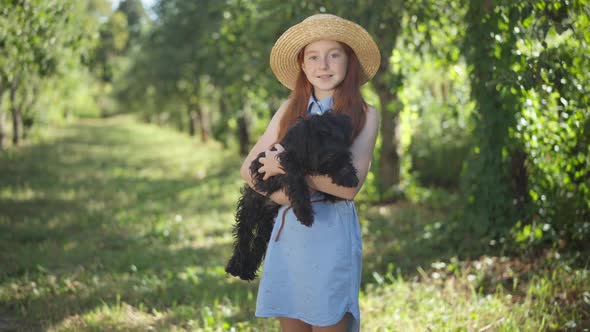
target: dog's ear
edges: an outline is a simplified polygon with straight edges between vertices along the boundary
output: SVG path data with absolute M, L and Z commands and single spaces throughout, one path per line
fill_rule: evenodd
M 347 114 L 341 113 L 342 114 L 338 114 L 338 121 L 340 121 L 340 127 L 345 128 L 346 128 L 351 131 L 352 131 L 352 122 L 351 118 Z
M 347 114 L 341 113 L 336 113 L 338 114 L 334 114 L 334 116 L 332 120 L 334 124 L 342 133 L 351 135 L 352 131 L 352 123 L 351 118 Z
M 307 120 L 300 116 L 296 119 L 295 123 L 290 126 L 284 136 L 279 143 L 286 149 L 289 149 L 290 146 L 295 146 L 298 144 L 299 138 L 305 136 L 302 133 L 307 125 Z
M 350 144 L 352 129 L 351 121 L 348 115 L 341 113 L 334 113 L 330 112 L 318 117 L 315 122 L 311 124 L 316 134 L 319 141 L 323 141 L 328 140 L 332 142 L 345 142 L 346 144 Z

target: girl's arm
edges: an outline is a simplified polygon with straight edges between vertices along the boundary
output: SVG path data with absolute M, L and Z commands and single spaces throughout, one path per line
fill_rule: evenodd
M 306 176 L 307 183 L 314 189 L 320 191 L 348 200 L 353 200 L 356 195 L 362 187 L 369 170 L 371 163 L 379 126 L 380 117 L 379 113 L 373 107 L 369 106 L 367 112 L 365 125 L 351 146 L 351 151 L 353 164 L 357 172 L 357 176 L 359 180 L 357 187 L 350 188 L 337 185 L 333 183 L 331 178 L 327 176 Z
M 245 159 L 240 169 L 241 176 L 251 188 L 255 190 L 249 168 L 251 163 L 258 155 L 271 147 L 278 137 L 279 126 L 282 116 L 285 111 L 289 101 L 285 101 L 274 114 L 267 128 L 263 134 Z M 290 205 L 290 202 L 283 190 L 281 190 L 274 193 L 269 196 L 260 192 L 259 193 L 268 197 L 276 203 L 282 205 Z

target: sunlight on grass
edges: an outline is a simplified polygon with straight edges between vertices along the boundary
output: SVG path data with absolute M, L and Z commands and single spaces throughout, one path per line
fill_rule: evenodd
M 3 188 L 0 192 L 0 199 L 7 199 L 22 200 L 20 201 L 35 199 L 35 192 L 32 188 L 28 187 L 23 187 L 19 188 Z
M 57 326 L 47 331 L 78 331 L 82 330 L 99 331 L 145 331 L 154 330 L 154 326 L 162 315 L 158 313 L 154 315 L 147 314 L 130 306 L 125 303 L 118 303 L 112 307 L 104 305 L 88 313 L 81 317 L 77 315 L 69 318 Z
M 471 264 L 453 260 L 449 265 L 439 262 L 428 273 L 421 269 L 419 274 L 408 279 L 401 276 L 387 276 L 368 286 L 361 299 L 361 304 L 365 315 L 372 318 L 363 325 L 369 331 L 456 331 L 460 330 L 479 331 L 530 331 L 563 330 L 566 324 L 582 327 L 589 322 L 579 315 L 578 320 L 570 320 L 565 324 L 558 323 L 559 311 L 568 307 L 584 307 L 584 300 L 582 296 L 575 296 L 584 293 L 590 298 L 590 283 L 587 270 L 576 270 L 572 276 L 569 266 L 561 262 L 550 263 L 554 269 L 524 273 L 515 273 L 505 279 L 508 283 L 496 281 L 485 286 L 488 279 L 501 277 L 494 271 L 501 264 L 512 266 L 507 271 L 518 268 L 520 262 L 512 261 L 507 258 L 497 260 L 489 257 L 485 257 Z M 532 279 L 524 285 L 518 285 L 518 276 Z M 563 293 L 566 287 L 567 282 L 568 296 Z M 580 303 L 562 303 L 567 300 Z

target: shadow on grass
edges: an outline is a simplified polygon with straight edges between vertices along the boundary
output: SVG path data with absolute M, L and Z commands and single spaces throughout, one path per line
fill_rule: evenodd
M 466 259 L 472 259 L 484 254 L 493 254 L 494 248 L 484 247 L 479 239 L 474 238 L 456 225 L 457 212 L 461 209 L 458 197 L 451 193 L 444 193 L 447 197 L 444 204 L 417 204 L 406 201 L 387 206 L 376 206 L 363 209 L 362 215 L 364 250 L 363 273 L 363 286 L 374 281 L 387 274 L 400 275 L 407 279 L 419 274 L 420 269 L 429 270 L 433 263 L 444 261 L 448 263 L 451 258 Z

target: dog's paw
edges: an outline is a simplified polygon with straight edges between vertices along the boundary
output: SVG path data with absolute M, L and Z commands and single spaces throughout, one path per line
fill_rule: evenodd
M 234 257 L 232 257 L 227 264 L 224 271 L 233 276 L 238 276 L 240 272 L 241 268 L 238 265 Z
M 294 213 L 297 218 L 301 223 L 302 224 L 308 227 L 312 226 L 314 222 L 314 218 L 313 213 L 310 209 L 310 211 L 302 210 L 297 209 L 296 211 L 294 208 Z
M 341 186 L 348 187 L 354 187 L 358 185 L 359 180 L 356 174 L 356 170 L 352 167 L 344 167 L 340 169 L 337 173 L 332 175 L 332 182 Z
M 313 224 L 314 220 L 312 219 L 310 220 L 300 220 L 300 221 L 304 226 L 311 227 Z

